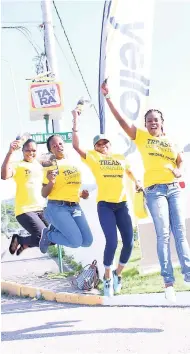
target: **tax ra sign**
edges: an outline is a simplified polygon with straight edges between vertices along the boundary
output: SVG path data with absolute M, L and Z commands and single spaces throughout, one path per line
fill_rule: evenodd
M 61 114 L 63 111 L 62 87 L 62 84 L 57 82 L 52 82 L 44 83 L 36 82 L 31 84 L 29 88 L 30 108 L 30 120 L 39 120 L 44 119 L 44 115 L 49 115 L 50 119 L 59 119 L 61 118 Z

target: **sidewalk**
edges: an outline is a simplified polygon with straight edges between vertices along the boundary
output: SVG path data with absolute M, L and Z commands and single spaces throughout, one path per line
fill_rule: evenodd
M 60 292 L 75 292 L 80 293 L 72 284 L 73 278 L 50 279 L 48 276 L 49 273 L 59 273 L 59 268 L 57 260 L 52 258 L 47 254 L 42 254 L 38 248 L 34 248 L 25 250 L 20 256 L 11 255 L 7 249 L 5 252 L 5 247 L 8 247 L 10 240 L 4 240 L 3 243 L 4 248 L 3 252 L 3 256 L 1 262 L 1 276 L 3 280 L 14 282 L 25 285 L 38 287 L 53 291 Z M 68 270 L 64 265 L 64 271 Z
M 2 279 L 1 286 L 2 291 L 13 295 L 37 298 L 41 297 L 49 301 L 65 302 L 70 303 L 90 305 L 119 306 L 146 306 L 150 307 L 159 306 L 167 306 L 190 307 L 190 292 L 183 292 L 177 293 L 178 302 L 174 305 L 169 305 L 164 298 L 164 293 L 154 294 L 145 294 L 125 295 L 115 296 L 111 298 L 107 298 L 99 295 L 99 291 L 96 289 L 90 292 L 86 293 L 79 290 L 72 284 L 73 278 L 50 279 L 48 276 L 49 273 L 59 273 L 59 268 L 56 261 L 47 255 L 42 255 L 38 248 L 28 249 L 23 252 L 20 256 L 11 255 L 7 249 L 10 241 L 6 239 L 3 242 L 1 250 L 1 275 Z M 63 270 L 67 270 L 65 265 Z

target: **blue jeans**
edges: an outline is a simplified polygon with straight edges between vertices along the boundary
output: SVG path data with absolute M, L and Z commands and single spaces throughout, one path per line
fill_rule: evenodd
M 181 192 L 178 183 L 172 183 L 170 184 L 159 184 L 151 186 L 145 189 L 146 200 L 150 212 L 152 216 L 157 236 L 157 252 L 161 268 L 161 275 L 163 276 L 165 284 L 173 283 L 175 279 L 174 278 L 170 250 L 170 229 L 174 236 L 176 248 L 181 267 L 182 273 L 189 277 L 190 273 L 190 249 L 186 237 L 186 232 L 185 219 L 183 214 Z
M 84 214 L 79 204 L 72 206 L 67 206 L 64 202 L 60 201 L 53 201 L 49 200 L 47 206 L 44 212 L 45 217 L 51 225 L 50 231 L 48 233 L 48 237 L 49 241 L 54 243 L 72 248 L 84 247 L 88 247 L 92 244 L 93 238 L 91 231 L 87 222 Z
M 119 263 L 122 265 L 125 265 L 129 259 L 132 251 L 133 245 L 133 230 L 131 218 L 129 214 L 129 210 L 126 202 L 115 203 L 111 203 L 103 201 L 99 201 L 97 206 L 98 214 L 100 223 L 106 239 L 106 244 L 104 254 L 104 264 L 105 268 L 110 268 L 113 262 L 118 243 L 117 234 L 117 226 L 120 232 L 123 244 L 122 250 L 121 251 Z

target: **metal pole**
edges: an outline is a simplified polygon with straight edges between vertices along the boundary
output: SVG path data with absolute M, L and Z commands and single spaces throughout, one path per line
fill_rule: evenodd
M 49 115 L 48 114 L 44 115 L 44 116 L 46 127 L 46 133 L 49 133 Z
M 50 0 L 42 0 L 41 3 L 42 12 L 44 29 L 44 41 L 45 51 L 47 59 L 48 69 L 50 71 L 54 74 L 56 79 L 58 73 L 57 62 L 56 57 L 55 44 L 55 40 L 53 28 L 52 11 L 52 1 Z M 62 248 L 59 244 L 58 247 L 58 254 L 59 268 L 60 272 L 63 272 L 62 253 Z M 60 132 L 60 124 L 59 120 L 53 120 L 52 122 L 53 132 Z M 46 121 L 46 129 L 47 127 L 47 119 Z
M 58 257 L 59 269 L 60 273 L 63 273 L 63 269 L 62 254 L 62 246 L 58 245 L 57 244 L 58 252 Z M 46 133 L 49 133 L 49 115 L 48 114 L 44 115 L 44 116 L 46 127 Z
M 48 65 L 48 70 L 52 72 L 55 76 L 56 79 L 58 72 L 55 47 L 55 40 L 53 27 L 52 12 L 52 1 L 50 0 L 42 0 L 41 3 L 42 12 L 44 29 L 44 39 L 45 51 L 47 59 Z M 55 133 L 60 132 L 60 124 L 59 120 L 55 120 L 53 121 L 54 125 Z
M 58 254 L 59 268 L 60 273 L 63 273 L 63 268 L 62 253 L 62 246 L 58 245 L 57 246 L 58 250 Z

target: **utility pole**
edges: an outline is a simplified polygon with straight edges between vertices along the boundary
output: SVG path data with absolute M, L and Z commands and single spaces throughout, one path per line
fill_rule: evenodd
M 58 74 L 55 46 L 55 40 L 53 27 L 52 12 L 52 1 L 50 0 L 42 0 L 41 3 L 42 15 L 43 19 L 44 39 L 45 52 L 47 59 L 47 71 L 51 71 L 51 73 L 55 75 L 55 78 L 57 78 Z M 53 132 L 60 132 L 60 121 L 58 120 L 52 120 Z M 46 121 L 46 125 L 47 127 L 49 121 L 49 117 L 43 117 Z
M 47 71 L 51 71 L 51 72 L 55 77 L 56 80 L 58 73 L 55 46 L 55 40 L 53 27 L 52 12 L 52 1 L 50 0 L 42 0 L 41 3 L 42 12 L 43 20 L 44 38 L 44 42 L 45 52 L 47 60 Z M 58 253 L 59 267 L 60 273 L 63 273 L 62 251 L 62 246 L 58 245 Z M 59 120 L 52 120 L 52 124 L 53 132 L 60 132 L 60 124 Z M 44 117 L 46 125 L 46 130 L 47 134 L 49 132 L 48 128 L 49 122 L 49 115 L 44 115 Z

